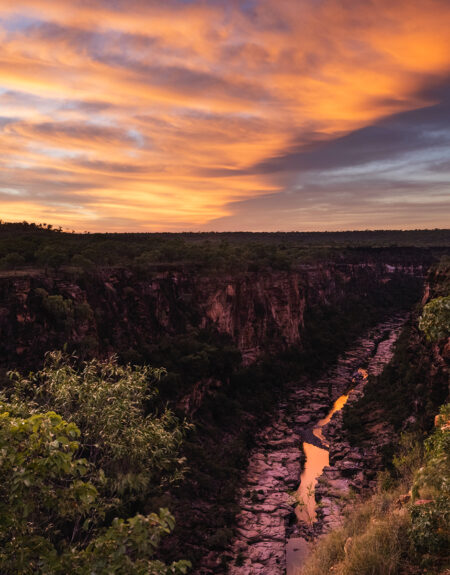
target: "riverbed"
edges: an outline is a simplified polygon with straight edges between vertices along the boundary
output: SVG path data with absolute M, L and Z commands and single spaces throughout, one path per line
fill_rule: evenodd
M 339 519 L 339 508 L 334 512 L 336 488 L 342 487 L 344 493 L 350 489 L 352 481 L 357 486 L 357 479 L 341 479 L 339 465 L 359 473 L 359 462 L 341 460 L 335 467 L 330 466 L 330 440 L 327 431 L 341 414 L 343 405 L 348 401 L 356 400 L 363 388 L 367 373 L 377 373 L 391 359 L 394 345 L 406 318 L 395 317 L 371 330 L 362 338 L 322 377 L 315 381 L 303 380 L 292 385 L 288 397 L 280 403 L 272 423 L 258 434 L 256 447 L 250 456 L 246 479 L 240 494 L 240 513 L 237 519 L 236 537 L 231 550 L 233 559 L 228 568 L 229 575 L 277 575 L 294 573 L 306 557 L 309 543 L 324 527 L 331 528 Z M 330 470 L 326 485 L 319 483 L 325 470 Z M 317 508 L 316 498 L 319 493 L 323 501 L 319 512 Z M 303 500 L 303 505 L 294 507 L 299 498 Z M 327 493 L 327 485 L 331 485 L 333 492 Z

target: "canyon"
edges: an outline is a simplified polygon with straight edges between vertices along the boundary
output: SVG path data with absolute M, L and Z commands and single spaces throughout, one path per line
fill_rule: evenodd
M 291 386 L 287 397 L 278 406 L 274 420 L 258 434 L 256 447 L 250 455 L 248 468 L 239 500 L 241 511 L 237 519 L 237 534 L 230 553 L 235 559 L 228 569 L 230 575 L 276 574 L 293 573 L 300 565 L 305 552 L 304 542 L 314 538 L 339 524 L 342 510 L 347 502 L 350 489 L 359 494 L 374 487 L 374 478 L 381 464 L 377 445 L 371 450 L 353 449 L 345 440 L 340 413 L 336 413 L 324 430 L 324 434 L 330 443 L 330 465 L 320 467 L 320 460 L 309 462 L 302 447 L 308 441 L 313 441 L 325 454 L 325 445 L 318 438 L 314 441 L 312 431 L 320 418 L 330 410 L 330 404 L 344 394 L 349 394 L 349 402 L 356 401 L 363 391 L 365 378 L 358 377 L 358 370 L 364 368 L 371 375 L 377 375 L 392 356 L 394 344 L 406 318 L 399 316 L 379 324 L 355 343 L 326 374 L 316 381 L 303 381 Z M 296 517 L 295 506 L 298 501 L 295 491 L 298 486 L 302 467 L 309 464 L 317 467 L 318 486 L 303 499 L 301 512 Z M 320 502 L 315 521 L 315 500 Z
M 0 367 L 7 368 L 35 369 L 41 365 L 46 350 L 64 348 L 82 358 L 107 357 L 113 353 L 133 361 L 154 363 L 155 345 L 178 350 L 180 333 L 189 341 L 204 331 L 205 351 L 181 357 L 180 372 L 170 400 L 181 416 L 190 418 L 198 428 L 185 456 L 192 467 L 182 488 L 169 493 L 166 504 L 176 517 L 177 526 L 162 552 L 171 561 L 174 552 L 193 561 L 196 574 L 228 573 L 236 574 L 283 573 L 286 568 L 286 548 L 292 570 L 306 551 L 305 545 L 340 521 L 340 512 L 350 490 L 360 493 L 371 490 L 380 462 L 378 450 L 359 451 L 347 443 L 341 425 L 341 411 L 337 412 L 322 432 L 329 447 L 329 463 L 321 474 L 312 500 L 320 503 L 314 510 L 318 521 L 298 521 L 295 511 L 295 496 L 306 457 L 301 445 L 325 446 L 312 432 L 318 421 L 326 416 L 335 400 L 350 390 L 349 405 L 361 395 L 364 382 L 357 374 L 361 367 L 373 374 L 388 361 L 406 313 L 421 296 L 429 261 L 427 253 L 399 263 L 397 256 L 385 261 L 364 252 L 358 261 L 304 265 L 290 271 L 241 272 L 234 274 L 201 274 L 173 269 L 139 273 L 126 268 L 99 269 L 94 273 L 77 274 L 71 271 L 0 274 Z M 237 352 L 232 367 L 203 374 L 195 368 L 199 356 L 211 354 L 213 345 L 222 350 L 224 343 Z M 252 393 L 242 395 L 239 390 L 256 365 L 278 365 L 272 380 L 278 377 L 275 388 L 262 371 Z M 227 417 L 227 405 L 239 404 L 239 416 Z M 185 370 L 184 358 L 193 362 L 194 370 L 188 381 Z M 167 365 L 164 353 L 158 348 L 157 365 Z M 258 385 L 266 380 L 259 406 Z M 293 366 L 304 375 L 287 376 Z

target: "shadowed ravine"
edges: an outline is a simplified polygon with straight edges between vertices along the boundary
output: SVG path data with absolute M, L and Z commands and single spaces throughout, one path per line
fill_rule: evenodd
M 331 421 L 333 427 L 333 445 L 339 437 L 339 424 L 342 420 L 341 410 L 345 402 L 352 403 L 362 394 L 367 374 L 378 374 L 392 357 L 393 345 L 397 339 L 406 318 L 394 317 L 371 330 L 354 344 L 324 376 L 315 381 L 305 380 L 292 384 L 288 399 L 281 402 L 272 423 L 259 434 L 256 447 L 250 457 L 245 483 L 241 491 L 237 533 L 232 549 L 235 562 L 229 566 L 228 573 L 234 575 L 252 575 L 293 573 L 303 562 L 308 550 L 308 542 L 340 522 L 341 500 L 352 489 L 357 492 L 370 487 L 359 454 L 352 453 L 349 447 L 345 446 L 346 456 L 330 467 L 328 430 Z M 324 474 L 328 479 L 312 494 L 317 481 Z M 304 501 L 295 510 L 295 502 L 300 498 Z M 316 501 L 321 498 L 320 510 L 316 509 Z

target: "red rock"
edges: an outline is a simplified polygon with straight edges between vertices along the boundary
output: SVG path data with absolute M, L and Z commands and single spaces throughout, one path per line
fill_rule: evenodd
M 414 504 L 416 506 L 426 505 L 434 502 L 434 500 L 430 499 L 421 499 L 415 501 Z

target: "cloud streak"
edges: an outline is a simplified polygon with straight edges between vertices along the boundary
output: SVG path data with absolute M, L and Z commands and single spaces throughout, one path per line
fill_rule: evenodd
M 236 1 L 123 1 L 57 2 L 53 0 L 0 0 L 0 218 L 45 221 L 81 230 L 280 229 L 342 229 L 346 227 L 407 227 L 445 225 L 443 205 L 448 188 L 448 129 L 450 82 L 450 6 L 446 0 L 351 1 L 325 0 Z

